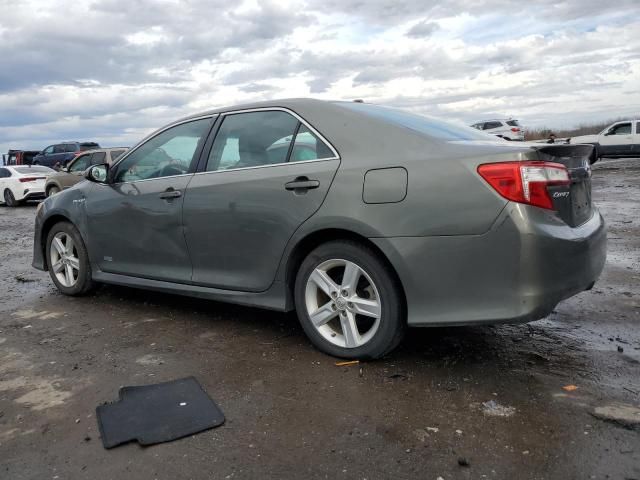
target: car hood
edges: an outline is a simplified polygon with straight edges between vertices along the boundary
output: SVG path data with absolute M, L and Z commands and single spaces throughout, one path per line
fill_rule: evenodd
M 587 143 L 594 143 L 598 142 L 598 135 L 584 135 L 580 136 L 577 136 L 573 137 L 572 136 L 570 140 L 572 144 Z

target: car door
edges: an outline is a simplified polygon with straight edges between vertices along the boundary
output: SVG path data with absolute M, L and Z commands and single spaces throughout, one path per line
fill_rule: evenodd
M 615 124 L 606 132 L 600 137 L 600 151 L 603 156 L 610 155 L 627 155 L 631 154 L 633 140 L 632 133 L 632 122 L 621 122 L 616 124 Z
M 182 211 L 185 189 L 193 174 L 202 145 L 211 125 L 211 116 L 173 125 L 159 132 L 131 151 L 111 168 L 108 185 L 96 184 L 85 200 L 92 262 L 105 272 L 182 283 L 190 283 L 192 270 L 183 231 Z
M 320 134 L 293 113 L 282 109 L 263 109 L 256 111 L 229 113 L 221 117 L 216 135 L 201 171 L 195 175 L 188 186 L 184 207 L 185 234 L 194 267 L 192 281 L 199 285 L 244 291 L 264 291 L 273 283 L 280 260 L 288 241 L 298 227 L 320 207 L 328 191 L 340 161 L 336 152 Z
M 54 149 L 54 145 L 49 145 L 51 146 L 46 147 L 42 152 L 34 157 L 34 162 L 35 162 L 42 165 L 49 166 L 50 166 L 50 160 L 52 157 Z

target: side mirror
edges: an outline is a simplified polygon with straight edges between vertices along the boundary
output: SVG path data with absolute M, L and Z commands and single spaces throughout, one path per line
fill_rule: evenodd
M 85 178 L 92 182 L 106 184 L 107 184 L 109 164 L 101 164 L 99 165 L 94 165 L 87 169 L 84 173 Z

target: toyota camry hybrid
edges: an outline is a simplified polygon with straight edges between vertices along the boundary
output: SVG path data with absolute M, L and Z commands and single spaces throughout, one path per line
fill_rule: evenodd
M 398 110 L 362 103 L 293 99 L 218 109 L 179 120 L 151 134 L 112 165 L 95 165 L 84 172 L 87 179 L 40 204 L 36 220 L 33 266 L 48 271 L 60 292 L 76 296 L 87 292 L 97 283 L 117 284 L 285 311 L 296 310 L 306 334 L 317 348 L 336 357 L 368 359 L 381 357 L 398 345 L 407 327 L 532 321 L 548 315 L 560 301 L 592 287 L 602 270 L 606 254 L 605 223 L 591 199 L 590 145 L 516 144 L 499 140 L 471 128 Z

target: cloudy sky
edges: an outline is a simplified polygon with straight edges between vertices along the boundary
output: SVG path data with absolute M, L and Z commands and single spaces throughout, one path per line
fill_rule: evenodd
M 354 98 L 471 123 L 484 117 L 513 116 L 530 126 L 560 127 L 624 116 L 640 116 L 640 0 L 519 0 L 298 0 L 292 1 L 232 0 L 0 0 L 0 153 L 10 148 L 41 148 L 61 140 L 96 140 L 105 145 L 132 145 L 150 131 L 185 114 L 240 102 L 298 96 L 337 99 Z

